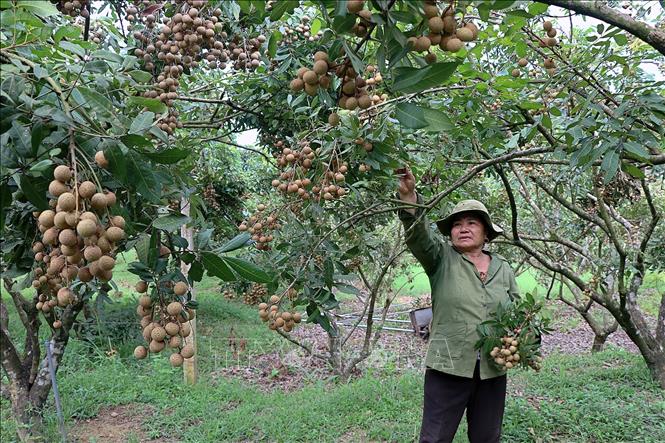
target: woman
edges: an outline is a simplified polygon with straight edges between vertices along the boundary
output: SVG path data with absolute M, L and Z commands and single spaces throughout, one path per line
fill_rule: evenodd
M 468 436 L 471 443 L 499 442 L 505 402 L 506 374 L 494 366 L 489 357 L 475 350 L 474 345 L 479 338 L 475 327 L 486 319 L 501 301 L 518 297 L 518 290 L 513 272 L 505 258 L 484 250 L 484 246 L 503 231 L 492 223 L 485 205 L 475 200 L 465 200 L 457 204 L 446 218 L 437 222 L 438 229 L 451 240 L 451 244 L 436 239 L 420 209 L 400 210 L 399 215 L 407 231 L 407 245 L 423 267 L 430 280 L 433 316 L 426 362 L 423 417 L 420 442 L 452 442 L 462 416 L 466 409 L 468 428 Z M 400 199 L 405 202 L 414 203 L 423 201 L 415 191 L 415 178 L 408 169 L 402 169 L 398 190 Z

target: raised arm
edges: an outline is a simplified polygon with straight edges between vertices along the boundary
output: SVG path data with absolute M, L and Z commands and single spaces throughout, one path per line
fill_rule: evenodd
M 398 214 L 400 219 L 403 223 L 407 233 L 406 238 L 406 243 L 412 253 L 421 264 L 428 275 L 434 271 L 441 257 L 443 250 L 443 244 L 435 238 L 430 228 L 429 223 L 422 212 L 422 208 L 410 208 L 408 209 L 400 210 Z M 400 200 L 409 203 L 422 203 L 422 198 L 415 191 L 415 178 L 412 173 L 407 167 L 396 171 L 399 177 L 398 192 Z

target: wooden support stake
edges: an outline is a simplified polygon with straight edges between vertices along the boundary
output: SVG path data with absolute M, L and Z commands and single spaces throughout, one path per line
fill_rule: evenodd
M 189 321 L 191 328 L 191 334 L 184 339 L 185 344 L 190 344 L 194 347 L 195 353 L 193 357 L 184 360 L 183 366 L 184 380 L 186 384 L 195 384 L 198 379 L 198 364 L 197 360 L 198 356 L 197 343 L 197 327 L 196 329 L 197 317 Z M 181 237 L 185 238 L 188 243 L 188 250 L 193 250 L 193 229 L 186 225 L 181 225 Z M 180 203 L 181 215 L 190 216 L 190 201 L 183 196 Z M 186 277 L 189 271 L 190 265 L 183 262 L 181 264 L 181 271 Z M 196 299 L 195 289 L 192 284 L 191 291 L 192 300 Z

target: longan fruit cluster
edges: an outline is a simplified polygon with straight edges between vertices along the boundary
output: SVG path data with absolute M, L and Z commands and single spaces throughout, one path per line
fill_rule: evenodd
M 432 63 L 436 62 L 436 55 L 431 51 L 431 47 L 438 45 L 441 50 L 451 52 L 457 52 L 463 48 L 466 42 L 471 42 L 477 39 L 479 29 L 473 22 L 467 21 L 458 23 L 455 17 L 455 10 L 450 6 L 446 7 L 443 11 L 440 11 L 435 1 L 426 1 L 423 7 L 424 16 L 427 20 L 429 31 L 427 35 L 416 36 L 410 37 L 407 41 L 408 48 L 417 52 L 427 52 L 425 58 L 428 63 Z
M 340 161 L 336 158 L 333 158 L 328 166 L 327 170 L 318 183 L 312 187 L 312 198 L 316 201 L 324 200 L 329 201 L 341 198 L 347 193 L 347 189 L 343 185 L 345 182 L 348 171 L 348 163 L 344 161 Z
M 292 149 L 288 147 L 280 140 L 275 145 L 283 150 L 277 156 L 278 165 L 283 168 L 279 178 L 272 181 L 272 186 L 284 194 L 291 194 L 299 196 L 303 200 L 309 200 L 312 196 L 310 191 L 312 184 L 311 179 L 307 177 L 307 174 L 313 166 L 313 163 L 316 157 L 315 151 L 311 148 L 308 141 L 304 140 L 299 143 L 300 149 Z
M 321 30 L 314 34 L 311 34 L 311 28 L 309 25 L 310 18 L 307 16 L 303 16 L 300 21 L 295 27 L 285 26 L 283 31 L 284 37 L 279 44 L 281 46 L 289 45 L 299 40 L 305 40 L 311 42 L 319 40 L 323 36 L 323 31 Z
M 505 370 L 510 369 L 517 365 L 521 358 L 521 357 L 518 351 L 519 341 L 516 337 L 509 336 L 505 336 L 501 338 L 502 344 L 502 348 L 495 347 L 491 350 L 490 355 L 498 366 Z
M 87 8 L 88 0 L 51 0 L 51 3 L 55 4 L 58 10 L 64 14 L 68 15 L 72 17 L 76 17 L 80 16 L 86 18 L 89 16 L 89 12 Z
M 106 33 L 105 32 L 101 27 L 97 21 L 93 26 L 90 31 L 90 40 L 97 44 L 99 44 L 104 41 L 106 37 Z
M 280 296 L 272 295 L 269 300 L 269 303 L 260 303 L 258 313 L 261 320 L 268 323 L 269 329 L 274 330 L 280 329 L 285 332 L 291 332 L 297 323 L 301 323 L 302 317 L 299 312 L 281 311 L 279 309 Z
M 221 206 L 218 201 L 219 196 L 216 191 L 213 184 L 208 184 L 203 190 L 203 197 L 207 204 L 210 208 L 217 211 L 221 210 Z
M 177 367 L 182 366 L 184 359 L 194 357 L 195 351 L 193 344 L 184 344 L 184 339 L 191 334 L 191 325 L 189 321 L 195 317 L 195 311 L 183 305 L 180 300 L 189 290 L 188 284 L 182 281 L 161 286 L 153 292 L 154 297 L 148 295 L 149 286 L 148 282 L 142 280 L 137 283 L 135 288 L 137 292 L 143 294 L 138 299 L 137 313 L 141 318 L 142 334 L 149 346 L 140 345 L 135 348 L 134 353 L 135 358 L 140 359 L 146 358 L 149 352 L 158 353 L 167 348 L 174 350 L 169 359 L 172 366 Z
M 259 283 L 253 283 L 248 290 L 244 292 L 243 297 L 243 302 L 248 305 L 256 305 L 268 295 L 268 291 L 266 285 Z
M 326 89 L 330 88 L 331 78 L 327 72 L 335 67 L 330 61 L 327 51 L 317 51 L 314 55 L 314 62 L 311 69 L 303 66 L 298 70 L 297 77 L 291 81 L 290 86 L 291 91 L 295 92 L 299 92 L 303 90 L 310 96 L 315 96 L 318 92 L 319 87 Z
M 371 19 L 372 15 L 370 10 L 364 8 L 365 4 L 364 0 L 348 0 L 347 5 L 347 12 L 358 15 L 358 19 L 352 28 L 352 32 L 358 37 L 362 38 L 366 36 L 368 32 L 369 28 L 371 24 Z
M 173 15 L 159 18 L 160 9 L 149 8 L 150 2 L 134 0 L 135 5 L 130 5 L 127 9 L 127 19 L 133 22 L 133 35 L 137 43 L 133 54 L 143 60 L 145 70 L 156 74 L 153 89 L 143 92 L 144 97 L 158 99 L 170 107 L 178 96 L 179 78 L 187 68 L 197 68 L 201 62 L 210 68 L 226 69 L 229 62 L 237 70 L 255 70 L 261 63 L 261 46 L 267 40 L 262 34 L 255 38 L 245 39 L 238 35 L 233 35 L 230 39 L 220 18 L 222 14 L 221 9 L 214 9 L 204 0 L 189 0 L 176 3 Z
M 39 231 L 42 235 L 40 240 L 33 243 L 32 249 L 37 266 L 34 271 L 35 278 L 31 284 L 39 293 L 37 308 L 46 313 L 56 306 L 64 307 L 74 301 L 74 294 L 67 286 L 77 279 L 83 282 L 89 282 L 96 278 L 102 281 L 112 280 L 112 272 L 115 265 L 114 252 L 117 243 L 125 237 L 125 222 L 124 217 L 108 215 L 107 208 L 116 204 L 116 195 L 112 192 L 98 192 L 96 185 L 89 181 L 75 183 L 71 169 L 65 165 L 58 165 L 53 172 L 54 180 L 49 183 L 48 192 L 53 198 L 49 202 L 52 209 L 34 213 Z
M 267 213 L 266 209 L 266 205 L 260 203 L 257 207 L 257 212 L 244 221 L 239 226 L 239 231 L 243 232 L 247 231 L 251 235 L 257 249 L 262 250 L 270 250 L 270 243 L 274 240 L 273 231 L 282 228 L 275 213 Z
M 336 75 L 342 79 L 341 93 L 338 102 L 339 108 L 350 110 L 354 110 L 358 108 L 365 109 L 382 102 L 388 98 L 387 94 L 379 95 L 368 90 L 368 88 L 372 88 L 379 84 L 383 81 L 382 77 L 374 65 L 367 65 L 366 72 L 369 78 L 366 79 L 356 73 L 352 66 L 346 64 L 341 66 L 336 71 Z

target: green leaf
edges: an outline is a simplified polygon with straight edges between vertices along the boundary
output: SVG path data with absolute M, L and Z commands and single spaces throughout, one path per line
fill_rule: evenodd
M 433 64 L 423 68 L 403 67 L 395 69 L 395 79 L 393 88 L 404 93 L 410 93 L 419 92 L 432 87 L 440 85 L 452 76 L 458 66 L 458 62 L 443 62 Z
M 165 104 L 159 100 L 150 98 L 140 97 L 130 97 L 127 102 L 129 104 L 136 105 L 140 107 L 146 108 L 150 111 L 156 114 L 160 114 L 166 112 L 167 108 Z
M 59 43 L 59 47 L 69 52 L 71 52 L 81 57 L 85 57 L 85 50 L 80 45 L 72 43 L 73 42 L 67 41 L 60 41 Z
M 41 122 L 37 122 L 32 128 L 31 139 L 32 155 L 36 157 L 40 146 L 42 142 L 51 132 L 51 128 L 45 125 Z
M 321 20 L 317 18 L 315 18 L 312 22 L 310 29 L 310 33 L 312 36 L 316 35 L 321 28 L 322 24 Z
M 152 79 L 152 75 L 148 72 L 140 70 L 133 70 L 128 72 L 128 73 L 136 82 L 141 83 L 147 83 Z M 130 103 L 133 98 L 139 98 L 137 99 L 160 101 L 155 99 L 150 99 L 143 97 L 130 97 Z
M 11 203 L 12 199 L 12 194 L 9 185 L 5 182 L 0 183 L 0 231 L 1 233 L 4 229 L 5 220 L 7 211 L 4 209 L 9 207 Z
M 356 22 L 356 16 L 352 14 L 341 16 L 336 16 L 333 20 L 332 29 L 338 33 L 342 33 L 349 32 L 353 27 Z
M 614 41 L 620 46 L 625 46 L 628 42 L 628 40 L 626 36 L 622 34 L 618 34 L 613 36 Z
M 362 59 L 357 55 L 352 47 L 344 39 L 343 44 L 346 54 L 350 59 L 352 63 L 354 70 L 359 73 L 365 71 L 365 65 Z
M 145 265 L 148 265 L 148 258 L 150 246 L 150 235 L 144 234 L 140 234 L 139 237 L 134 245 L 139 261 Z
M 645 173 L 640 169 L 636 166 L 628 163 L 623 163 L 622 165 L 622 169 L 633 177 L 640 179 L 646 178 L 645 177 Z
M 146 138 L 142 136 L 135 134 L 128 134 L 120 138 L 124 145 L 131 148 L 155 148 L 152 142 Z
M 155 116 L 153 112 L 149 111 L 145 111 L 135 117 L 130 126 L 129 131 L 131 133 L 141 133 L 143 132 L 152 126 Z
M 268 51 L 270 58 L 274 58 L 276 54 L 278 46 L 278 42 L 282 39 L 282 35 L 279 31 L 275 30 L 276 31 L 273 31 L 270 37 L 268 45 Z
M 529 13 L 535 16 L 542 14 L 546 12 L 548 8 L 548 5 L 543 3 L 533 2 L 527 8 Z
M 615 150 L 610 150 L 605 156 L 601 164 L 601 168 L 604 172 L 604 183 L 606 184 L 610 182 L 614 177 L 617 171 L 619 164 L 620 157 L 618 152 Z
M 174 164 L 184 159 L 190 155 L 191 150 L 182 148 L 171 148 L 162 151 L 156 152 L 143 152 L 144 156 L 157 163 L 164 164 Z
M 228 266 L 232 268 L 239 276 L 250 281 L 262 283 L 267 283 L 272 281 L 272 277 L 267 273 L 257 266 L 250 262 L 239 258 L 222 256 L 222 258 Z
M 218 249 L 218 252 L 223 253 L 232 251 L 240 248 L 246 245 L 250 237 L 249 233 L 244 232 L 239 234 Z
M 40 188 L 37 183 L 37 179 L 26 174 L 21 174 L 20 178 L 19 187 L 27 199 L 39 210 L 45 210 L 49 208 L 45 190 Z
M 55 5 L 47 1 L 43 0 L 18 0 L 17 6 L 32 12 L 36 15 L 42 17 L 47 17 L 55 15 L 59 13 Z
M 222 258 L 212 252 L 206 251 L 201 252 L 201 263 L 210 276 L 218 277 L 224 281 L 235 281 L 237 278 Z
M 107 115 L 112 115 L 113 111 L 113 105 L 111 101 L 106 97 L 100 93 L 87 87 L 79 86 L 77 89 L 81 94 L 86 101 L 86 103 L 79 103 L 82 105 L 86 104 L 96 112 L 101 113 Z
M 63 38 L 72 39 L 76 39 L 80 37 L 81 33 L 81 28 L 76 26 L 66 25 L 58 28 L 53 37 L 55 43 L 59 43 Z
M 623 143 L 623 150 L 629 153 L 634 154 L 630 157 L 637 157 L 638 160 L 645 161 L 650 155 L 647 149 L 642 145 L 636 142 L 631 141 Z
M 427 128 L 432 131 L 444 131 L 452 129 L 454 126 L 443 112 L 429 108 L 422 107 L 409 103 L 400 103 L 395 107 L 396 117 L 401 124 L 407 128 L 416 129 Z
M 178 229 L 183 225 L 188 223 L 191 221 L 190 217 L 183 215 L 179 215 L 171 214 L 153 220 L 152 225 L 154 228 L 164 230 L 170 232 L 176 231 Z
M 285 13 L 292 13 L 295 8 L 299 6 L 299 0 L 281 0 L 274 4 L 269 17 L 271 21 L 275 22 L 279 20 Z

